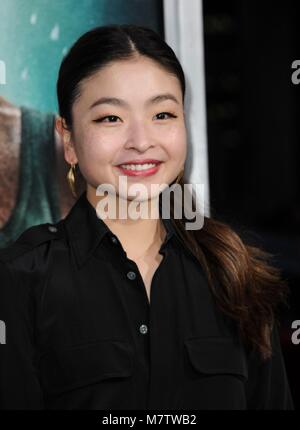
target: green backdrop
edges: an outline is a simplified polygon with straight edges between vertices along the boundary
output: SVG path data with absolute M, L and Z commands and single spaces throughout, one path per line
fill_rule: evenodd
M 81 34 L 98 25 L 130 23 L 149 26 L 163 35 L 162 0 L 35 0 L 0 0 L 0 60 L 5 62 L 6 70 L 6 85 L 0 85 L 0 94 L 15 104 L 36 108 L 41 111 L 57 111 L 56 92 L 55 87 L 59 65 L 65 52 Z

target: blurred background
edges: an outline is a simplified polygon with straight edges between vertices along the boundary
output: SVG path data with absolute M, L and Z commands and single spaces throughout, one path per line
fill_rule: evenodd
M 192 181 L 203 181 L 207 187 L 206 203 L 211 215 L 228 223 L 238 230 L 248 233 L 255 242 L 274 255 L 274 264 L 280 268 L 290 287 L 290 307 L 282 310 L 281 340 L 289 379 L 296 408 L 300 406 L 300 376 L 297 366 L 300 356 L 300 346 L 291 343 L 292 322 L 300 318 L 300 294 L 297 289 L 300 281 L 300 208 L 299 137 L 298 105 L 300 86 L 292 82 L 292 63 L 300 58 L 297 3 L 293 1 L 280 2 L 249 0 L 83 0 L 79 3 L 74 0 L 0 0 L 0 51 L 0 174 L 0 247 L 9 244 L 28 226 L 45 222 L 57 222 L 70 208 L 72 200 L 62 200 L 66 193 L 63 183 L 67 166 L 56 161 L 61 155 L 61 149 L 54 132 L 53 122 L 57 109 L 55 84 L 60 63 L 69 46 L 84 32 L 95 26 L 118 23 L 132 23 L 151 27 L 167 40 L 178 56 L 186 73 L 189 89 L 187 97 L 190 106 L 189 127 L 192 146 L 191 173 Z M 39 206 L 29 203 L 29 195 L 40 195 Z M 33 134 L 32 128 L 38 122 L 44 125 Z M 34 166 L 30 164 L 29 158 L 40 157 Z M 39 152 L 32 150 L 38 144 Z M 8 189 L 15 190 L 9 196 Z

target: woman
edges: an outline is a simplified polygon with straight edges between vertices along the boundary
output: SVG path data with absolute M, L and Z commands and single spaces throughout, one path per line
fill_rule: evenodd
M 183 71 L 172 49 L 153 30 L 131 25 L 97 27 L 79 38 L 65 57 L 60 68 L 57 85 L 59 112 L 56 127 L 64 142 L 64 157 L 71 166 L 68 179 L 74 195 L 78 197 L 77 183 L 86 185 L 66 218 L 53 225 L 45 224 L 28 228 L 12 246 L 0 252 L 1 288 L 0 317 L 6 324 L 6 344 L 1 347 L 0 403 L 2 408 L 63 409 L 289 409 L 293 407 L 278 335 L 276 309 L 285 297 L 285 287 L 276 270 L 268 265 L 264 252 L 246 245 L 228 226 L 207 217 L 201 229 L 187 230 L 185 216 L 176 220 L 172 203 L 170 219 L 162 217 L 162 194 L 172 185 L 184 185 L 184 166 L 187 150 L 184 104 L 185 84 Z M 147 216 L 134 219 L 131 207 L 132 199 L 119 184 L 125 179 L 128 186 L 139 186 L 138 206 Z M 110 204 L 116 196 L 117 215 L 105 218 L 101 205 L 104 201 Z M 150 216 L 149 201 L 157 203 L 158 218 Z M 107 184 L 117 192 L 100 193 L 98 185 Z M 125 202 L 126 217 L 120 217 L 119 204 Z M 151 188 L 152 184 L 163 185 L 162 193 Z

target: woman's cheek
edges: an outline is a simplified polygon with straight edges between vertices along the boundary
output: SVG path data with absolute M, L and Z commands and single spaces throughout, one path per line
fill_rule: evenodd
M 175 132 L 174 132 L 168 142 L 169 142 L 168 146 L 168 150 L 173 157 L 178 158 L 176 157 L 182 158 L 186 156 L 187 150 L 187 145 L 186 134 L 179 129 Z

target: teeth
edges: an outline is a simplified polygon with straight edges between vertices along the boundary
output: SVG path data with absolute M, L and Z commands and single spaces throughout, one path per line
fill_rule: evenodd
M 123 165 L 119 166 L 121 167 L 128 170 L 138 170 L 138 171 L 142 170 L 146 170 L 148 169 L 156 166 L 156 164 L 152 163 L 150 164 L 135 164 Z

